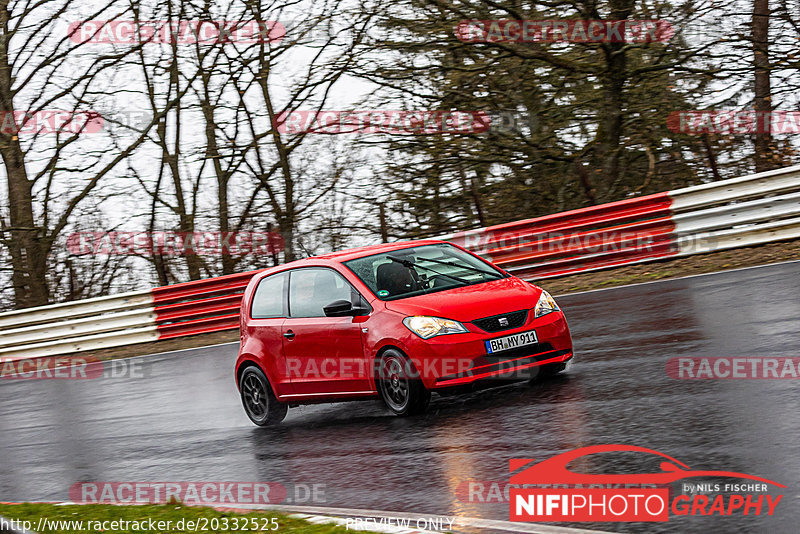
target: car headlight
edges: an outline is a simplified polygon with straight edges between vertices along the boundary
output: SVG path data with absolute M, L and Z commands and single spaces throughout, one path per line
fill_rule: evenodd
M 538 318 L 552 312 L 559 310 L 558 306 L 552 296 L 548 292 L 543 290 L 537 303 L 535 307 L 535 318 Z
M 468 332 L 465 326 L 459 322 L 453 320 L 436 317 L 422 316 L 414 316 L 403 319 L 403 324 L 413 332 L 425 340 L 436 336 L 449 334 L 464 333 Z

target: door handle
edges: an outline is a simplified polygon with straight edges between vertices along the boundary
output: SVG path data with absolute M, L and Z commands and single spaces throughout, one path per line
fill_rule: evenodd
M 290 330 L 284 333 L 283 332 L 283 337 L 284 337 L 289 340 L 292 340 L 295 336 L 294 332 Z

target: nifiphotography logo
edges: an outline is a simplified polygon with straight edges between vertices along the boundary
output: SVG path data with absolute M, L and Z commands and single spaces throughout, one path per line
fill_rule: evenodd
M 509 499 L 511 521 L 532 522 L 669 522 L 670 512 L 674 515 L 728 516 L 741 515 L 772 515 L 783 496 L 767 494 L 768 485 L 785 488 L 782 484 L 760 477 L 732 471 L 694 470 L 685 464 L 661 452 L 638 446 L 613 444 L 583 447 L 537 463 L 527 459 L 510 459 L 511 485 Z M 609 452 L 632 452 L 661 456 L 660 472 L 631 474 L 588 474 L 571 471 L 567 465 L 578 459 L 595 454 Z M 669 484 L 689 478 L 716 478 L 743 479 L 748 482 L 734 481 L 723 483 L 682 483 L 682 493 L 671 497 Z

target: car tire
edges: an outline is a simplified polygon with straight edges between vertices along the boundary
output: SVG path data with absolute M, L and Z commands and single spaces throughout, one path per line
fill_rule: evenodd
M 530 380 L 531 384 L 536 383 L 550 378 L 565 370 L 566 366 L 566 363 L 554 363 L 550 364 L 547 364 L 534 368 L 538 370 L 538 374 Z
M 270 426 L 279 424 L 286 416 L 288 409 L 287 405 L 279 402 L 275 396 L 265 374 L 259 367 L 251 365 L 245 368 L 241 375 L 239 383 L 241 397 L 245 411 L 252 422 L 259 426 Z
M 380 397 L 389 409 L 398 416 L 406 416 L 418 414 L 425 411 L 429 403 L 431 395 L 422 382 L 412 362 L 402 353 L 395 349 L 386 349 L 377 361 L 376 384 Z

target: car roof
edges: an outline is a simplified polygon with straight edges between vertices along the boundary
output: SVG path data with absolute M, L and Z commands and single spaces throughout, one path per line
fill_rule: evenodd
M 265 269 L 252 278 L 251 283 L 255 283 L 268 276 L 296 268 L 328 266 L 332 263 L 342 263 L 350 260 L 391 251 L 420 246 L 440 244 L 450 244 L 444 240 L 425 240 L 405 241 L 380 244 L 348 249 L 344 250 L 298 260 Z
M 379 244 L 349 249 L 311 257 L 295 262 L 291 264 L 311 263 L 315 260 L 327 260 L 340 263 L 354 259 L 397 250 L 419 246 L 441 244 L 445 244 L 445 241 L 437 240 L 416 240 L 414 241 L 405 241 Z

